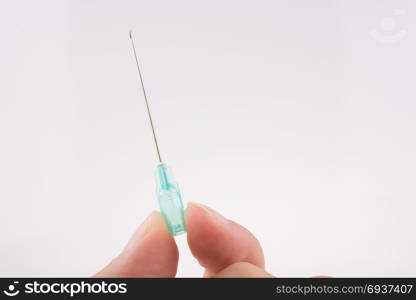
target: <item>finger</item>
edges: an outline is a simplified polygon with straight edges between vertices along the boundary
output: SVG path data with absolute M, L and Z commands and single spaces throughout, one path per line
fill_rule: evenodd
M 96 277 L 174 277 L 177 271 L 178 259 L 178 250 L 175 242 L 172 236 L 168 231 L 163 218 L 160 213 L 155 211 L 151 213 L 134 234 L 121 254 L 118 256 L 102 270 L 93 276 Z
M 244 262 L 238 262 L 240 263 L 235 263 L 229 266 L 215 274 L 211 277 L 220 278 L 226 278 L 230 277 L 237 278 L 249 277 L 262 278 L 269 278 L 273 277 L 273 276 L 262 269 L 252 264 Z
M 210 276 L 230 265 L 239 262 L 248 262 L 260 268 L 264 268 L 264 259 L 262 250 L 260 245 L 256 238 L 246 229 L 240 225 L 232 221 L 228 220 L 213 210 L 205 206 L 191 202 L 186 209 L 186 219 L 188 235 L 188 242 L 192 253 L 197 259 L 202 266 L 206 268 L 205 276 Z

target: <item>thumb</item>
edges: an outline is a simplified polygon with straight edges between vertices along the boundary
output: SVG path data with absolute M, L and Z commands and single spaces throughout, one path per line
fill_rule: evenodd
M 172 236 L 168 231 L 161 214 L 158 212 L 152 212 L 149 216 L 137 230 L 128 243 L 125 249 L 103 269 L 93 277 L 174 277 L 176 273 L 178 261 L 178 249 Z
M 236 263 L 243 262 L 247 262 L 260 268 L 264 268 L 264 259 L 262 250 L 260 244 L 254 236 L 247 229 L 236 223 L 223 217 L 217 212 L 205 206 L 194 203 L 189 203 L 186 212 L 186 217 L 188 236 L 188 242 L 192 253 L 202 266 L 206 268 L 205 276 L 210 277 L 227 267 Z

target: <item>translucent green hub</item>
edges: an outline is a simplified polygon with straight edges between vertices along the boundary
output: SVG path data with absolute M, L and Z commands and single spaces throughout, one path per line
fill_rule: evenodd
M 180 192 L 179 187 L 174 178 L 173 174 L 171 170 L 166 164 L 163 163 L 157 166 L 156 174 L 157 194 L 158 199 L 161 212 L 166 223 L 169 231 L 174 235 L 179 235 L 186 232 L 186 228 L 184 216 L 184 209 Z

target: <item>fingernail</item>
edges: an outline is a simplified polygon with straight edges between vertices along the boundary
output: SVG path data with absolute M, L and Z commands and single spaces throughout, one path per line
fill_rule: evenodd
M 124 249 L 124 251 L 132 250 L 132 249 L 136 247 L 141 240 L 151 231 L 153 222 L 155 216 L 155 212 L 152 212 L 139 227 L 130 239 Z
M 214 220 L 219 223 L 224 223 L 222 224 L 228 223 L 228 220 L 223 216 L 221 214 L 214 210 L 213 209 L 201 204 L 193 202 L 191 202 L 187 204 L 190 208 L 192 206 L 197 207 L 203 210 Z

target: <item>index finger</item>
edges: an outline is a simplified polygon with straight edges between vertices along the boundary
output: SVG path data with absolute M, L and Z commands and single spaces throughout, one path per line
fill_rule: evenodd
M 246 229 L 242 226 L 232 221 L 225 218 L 215 211 L 205 206 L 191 202 L 186 209 L 186 219 L 188 235 L 188 243 L 192 253 L 197 259 L 202 266 L 206 268 L 206 275 L 210 276 L 218 272 L 232 264 L 240 262 L 246 262 L 254 265 L 260 268 L 264 269 L 264 258 L 262 249 L 257 239 Z

